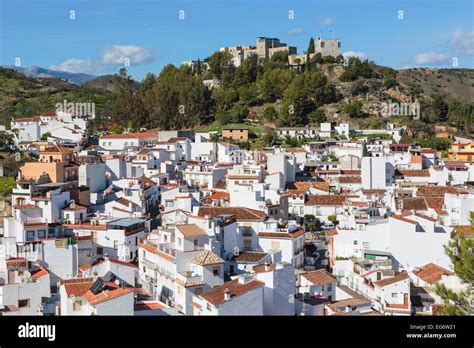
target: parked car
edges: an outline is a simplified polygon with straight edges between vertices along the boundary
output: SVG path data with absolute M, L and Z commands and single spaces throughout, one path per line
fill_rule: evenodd
M 313 257 L 309 256 L 305 258 L 305 266 L 314 266 L 317 261 L 317 259 Z
M 318 252 L 314 252 L 309 256 L 315 259 L 317 261 L 320 257 L 320 253 Z
M 321 229 L 324 230 L 328 230 L 336 228 L 334 227 L 336 226 L 332 223 L 323 223 L 325 224 L 321 225 Z

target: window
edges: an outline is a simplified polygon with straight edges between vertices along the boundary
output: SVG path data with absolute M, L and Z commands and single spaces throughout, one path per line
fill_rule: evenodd
M 321 45 L 322 48 L 325 47 L 325 42 L 323 41 L 322 40 Z
M 356 240 L 354 240 L 353 244 L 356 245 L 358 245 L 358 241 Z
M 19 300 L 18 301 L 18 308 L 28 308 L 30 305 L 30 300 L 28 299 L 21 299 Z
M 197 288 L 195 290 L 195 295 L 199 295 L 203 293 L 203 288 L 201 287 Z
M 97 254 L 103 254 L 103 247 L 97 247 Z
M 182 238 L 178 238 L 177 241 L 178 239 L 178 245 L 181 246 L 182 246 Z
M 82 301 L 80 300 L 75 300 L 73 304 L 73 311 L 80 311 L 82 308 Z
M 207 307 L 206 305 L 208 311 L 211 311 L 211 307 L 210 303 L 207 303 Z
M 280 242 L 276 241 L 272 241 L 271 244 L 272 251 L 273 250 L 280 250 Z
M 332 284 L 328 284 L 327 287 L 327 291 L 332 291 Z
M 27 240 L 29 241 L 34 240 L 34 231 L 27 231 Z
M 398 293 L 392 293 L 392 298 L 398 298 Z
M 214 267 L 213 270 L 213 275 L 215 276 L 219 276 L 220 274 L 220 267 Z
M 114 240 L 114 250 L 118 250 L 118 241 Z
M 46 231 L 44 230 L 39 230 L 38 233 L 38 238 L 45 238 L 46 236 Z

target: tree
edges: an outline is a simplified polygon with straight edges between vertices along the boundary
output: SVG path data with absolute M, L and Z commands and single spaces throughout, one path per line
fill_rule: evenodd
M 454 266 L 454 271 L 456 275 L 467 288 L 466 290 L 458 292 L 449 289 L 443 284 L 438 283 L 436 286 L 436 293 L 443 301 L 443 305 L 440 315 L 470 315 L 474 314 L 474 310 L 470 303 L 472 293 L 474 289 L 474 241 L 473 237 L 474 227 L 474 214 L 471 212 L 471 231 L 470 235 L 466 236 L 460 233 L 445 247 L 445 251 Z
M 278 137 L 277 132 L 272 128 L 266 128 L 261 137 L 260 138 L 260 142 L 261 146 L 266 147 L 270 147 L 276 144 Z
M 276 62 L 287 63 L 288 61 L 288 51 L 277 51 L 272 55 L 271 60 Z
M 340 81 L 346 82 L 355 80 L 360 77 L 369 78 L 374 77 L 374 72 L 372 67 L 368 60 L 361 62 L 359 58 L 355 57 L 350 57 L 348 62 L 348 66 L 344 72 L 340 75 Z
M 269 106 L 265 108 L 263 113 L 262 116 L 262 120 L 265 122 L 274 122 L 278 116 L 278 114 L 274 107 L 273 106 Z
M 346 113 L 352 118 L 359 118 L 363 116 L 364 114 L 362 110 L 362 106 L 363 104 L 362 102 L 358 100 L 354 100 L 354 101 L 344 105 L 343 109 L 345 113 Z
M 315 53 L 315 44 L 314 39 L 312 36 L 309 41 L 307 52 L 310 54 Z
M 241 123 L 245 121 L 245 120 L 248 116 L 249 111 L 247 107 L 241 104 L 237 104 L 231 109 L 230 113 L 232 121 L 233 122 L 237 123 Z
M 323 123 L 327 121 L 327 118 L 325 112 L 319 109 L 316 109 L 309 114 L 309 119 L 312 125 L 317 125 L 321 123 Z
M 369 156 L 369 152 L 368 151 L 366 142 L 364 142 L 363 145 L 363 157 L 365 157 Z
M 302 74 L 297 74 L 285 91 L 282 106 L 280 110 L 280 123 L 284 126 L 291 126 L 306 125 L 308 122 L 308 114 L 315 109 L 327 103 L 333 102 L 337 100 L 334 86 L 329 82 L 324 74 L 320 71 L 306 71 Z
M 230 53 L 225 51 L 218 51 L 211 55 L 208 59 L 209 68 L 214 77 L 218 79 L 222 79 L 224 73 L 229 73 L 233 74 L 235 68 L 232 62 L 232 57 Z
M 432 102 L 431 104 L 432 108 L 432 114 L 433 120 L 434 122 L 443 121 L 447 120 L 449 108 L 447 103 L 445 101 L 445 96 L 443 96 L 439 94 L 434 94 L 431 96 Z
M 51 133 L 50 132 L 46 132 L 42 134 L 41 137 L 41 141 L 47 141 L 48 137 L 52 136 L 51 135 Z
M 197 63 L 196 74 L 200 76 L 201 74 L 202 76 L 202 68 L 200 59 L 198 59 Z

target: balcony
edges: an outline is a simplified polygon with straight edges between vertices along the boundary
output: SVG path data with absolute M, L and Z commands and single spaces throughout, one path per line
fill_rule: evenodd
M 180 280 L 185 283 L 192 282 L 198 282 L 202 281 L 202 276 L 198 274 L 191 271 L 185 271 L 177 273 L 176 278 Z

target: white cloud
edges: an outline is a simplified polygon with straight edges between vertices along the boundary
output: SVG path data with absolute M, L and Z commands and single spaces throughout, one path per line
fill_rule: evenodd
M 300 27 L 295 27 L 297 28 L 290 29 L 287 34 L 290 36 L 296 36 L 304 34 L 305 32 L 304 28 Z
M 351 51 L 347 51 L 343 53 L 344 58 L 345 57 L 356 57 L 362 60 L 368 59 L 367 58 L 367 54 L 363 52 Z
M 69 58 L 58 64 L 50 66 L 49 69 L 53 70 L 74 73 L 86 73 L 90 74 L 98 71 L 98 66 L 93 60 L 89 59 L 83 59 Z
M 335 18 L 333 17 L 327 17 L 323 19 L 319 21 L 319 23 L 322 28 L 323 28 L 335 23 Z
M 439 64 L 448 62 L 449 58 L 449 57 L 443 54 L 432 52 L 428 52 L 430 53 L 425 53 L 419 54 L 414 57 L 414 63 L 417 64 L 423 65 L 430 64 Z
M 100 72 L 109 69 L 117 68 L 127 62 L 127 58 L 131 66 L 144 64 L 152 61 L 154 57 L 151 50 L 143 47 L 132 45 L 114 45 L 105 47 L 100 56 L 95 59 L 89 59 L 69 58 L 60 63 L 48 67 L 52 70 L 69 72 L 74 73 L 86 73 L 91 74 Z
M 136 65 L 143 64 L 149 62 L 153 59 L 153 55 L 151 50 L 143 47 L 131 45 L 126 46 L 116 45 L 111 46 L 107 46 L 104 50 L 102 54 L 101 59 L 102 64 L 107 65 L 119 65 L 124 63 L 125 59 L 129 59 L 131 65 Z
M 470 56 L 474 55 L 474 31 L 466 32 L 462 29 L 458 29 L 453 32 L 449 41 L 448 45 L 455 53 L 459 55 Z

